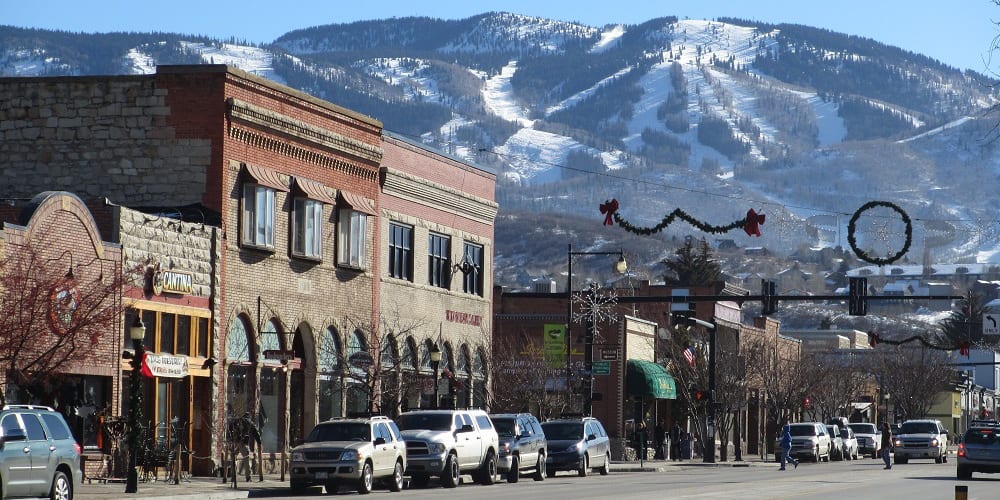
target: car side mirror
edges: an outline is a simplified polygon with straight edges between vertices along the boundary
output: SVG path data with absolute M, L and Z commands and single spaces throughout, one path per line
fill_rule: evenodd
M 384 437 L 378 437 L 374 440 L 373 444 L 377 446 L 378 445 L 382 445 L 386 444 L 386 441 Z
M 15 428 L 6 430 L 4 435 L 0 439 L 0 446 L 12 441 L 26 441 L 27 439 L 26 434 L 24 430 L 20 428 Z

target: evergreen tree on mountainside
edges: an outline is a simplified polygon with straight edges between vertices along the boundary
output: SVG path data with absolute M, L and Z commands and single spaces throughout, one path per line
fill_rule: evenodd
M 713 258 L 711 248 L 706 239 L 701 239 L 696 248 L 693 237 L 687 237 L 684 245 L 676 250 L 673 258 L 666 259 L 662 262 L 667 268 L 668 272 L 664 276 L 665 284 L 677 286 L 706 286 L 723 280 L 723 273 L 718 261 Z
M 943 338 L 945 345 L 958 347 L 964 344 L 972 346 L 985 340 L 982 334 L 982 320 L 983 314 L 986 310 L 981 296 L 969 291 L 960 303 L 958 309 L 953 311 L 950 315 L 939 323 L 940 333 Z

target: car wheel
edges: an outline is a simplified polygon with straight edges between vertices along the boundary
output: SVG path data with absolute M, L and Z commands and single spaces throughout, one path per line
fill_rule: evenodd
M 819 446 L 817 445 L 815 449 L 815 454 L 814 452 L 813 461 L 818 464 L 821 460 L 821 456 L 819 450 Z
M 365 462 L 363 466 L 360 478 L 358 479 L 357 488 L 357 492 L 360 494 L 370 494 L 373 488 L 373 477 L 372 464 L 369 462 Z
M 957 478 L 960 479 L 967 480 L 972 478 L 972 473 L 973 473 L 972 469 L 967 467 L 959 466 L 957 469 Z
M 403 488 L 403 477 L 404 469 L 401 461 L 397 460 L 395 464 L 393 475 L 390 482 L 389 487 L 390 491 L 397 492 L 401 491 Z
M 608 452 L 605 456 L 605 460 L 603 466 L 599 469 L 599 473 L 602 475 L 608 475 L 610 471 L 610 455 Z
M 589 458 L 586 452 L 582 457 L 580 464 L 580 468 L 578 470 L 578 476 L 585 477 L 589 474 L 590 470 Z
M 543 481 L 547 475 L 545 455 L 539 452 L 536 466 L 536 470 L 533 479 L 536 481 Z
M 491 485 L 496 482 L 497 472 L 497 464 L 495 455 L 493 451 L 488 451 L 487 455 L 479 474 L 479 482 L 483 485 Z
M 519 479 L 519 469 L 520 465 L 518 456 L 513 456 L 511 462 L 510 469 L 507 474 L 507 481 L 510 483 L 517 483 Z
M 442 486 L 446 488 L 454 488 L 458 486 L 460 481 L 460 475 L 459 466 L 457 462 L 457 457 L 453 454 L 449 454 L 446 459 L 444 470 L 442 471 L 441 480 Z
M 49 496 L 50 500 L 72 500 L 73 496 L 73 486 L 66 474 L 60 471 L 56 471 L 52 483 Z

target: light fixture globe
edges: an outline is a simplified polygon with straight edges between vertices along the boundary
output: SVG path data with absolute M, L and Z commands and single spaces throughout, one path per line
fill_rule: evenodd
M 628 269 L 627 263 L 623 254 L 615 264 L 615 270 L 620 274 L 625 274 Z
M 137 314 L 134 323 L 130 326 L 129 331 L 130 339 L 136 341 L 140 341 L 144 339 L 146 328 L 141 319 Z
M 431 347 L 429 353 L 431 363 L 439 363 L 442 357 L 442 353 L 436 344 Z

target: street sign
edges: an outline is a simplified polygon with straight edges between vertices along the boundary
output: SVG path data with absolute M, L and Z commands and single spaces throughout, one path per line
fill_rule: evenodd
M 602 348 L 600 354 L 600 359 L 603 361 L 619 361 L 619 348 Z
M 982 326 L 983 330 L 982 334 L 985 336 L 995 336 L 1000 335 L 1000 327 L 998 327 L 998 321 L 1000 321 L 1000 315 L 984 313 L 982 319 Z
M 610 361 L 594 361 L 592 364 L 592 375 L 610 375 Z
M 266 350 L 263 352 L 265 360 L 278 361 L 282 361 L 286 362 L 294 359 L 294 351 L 290 350 Z

